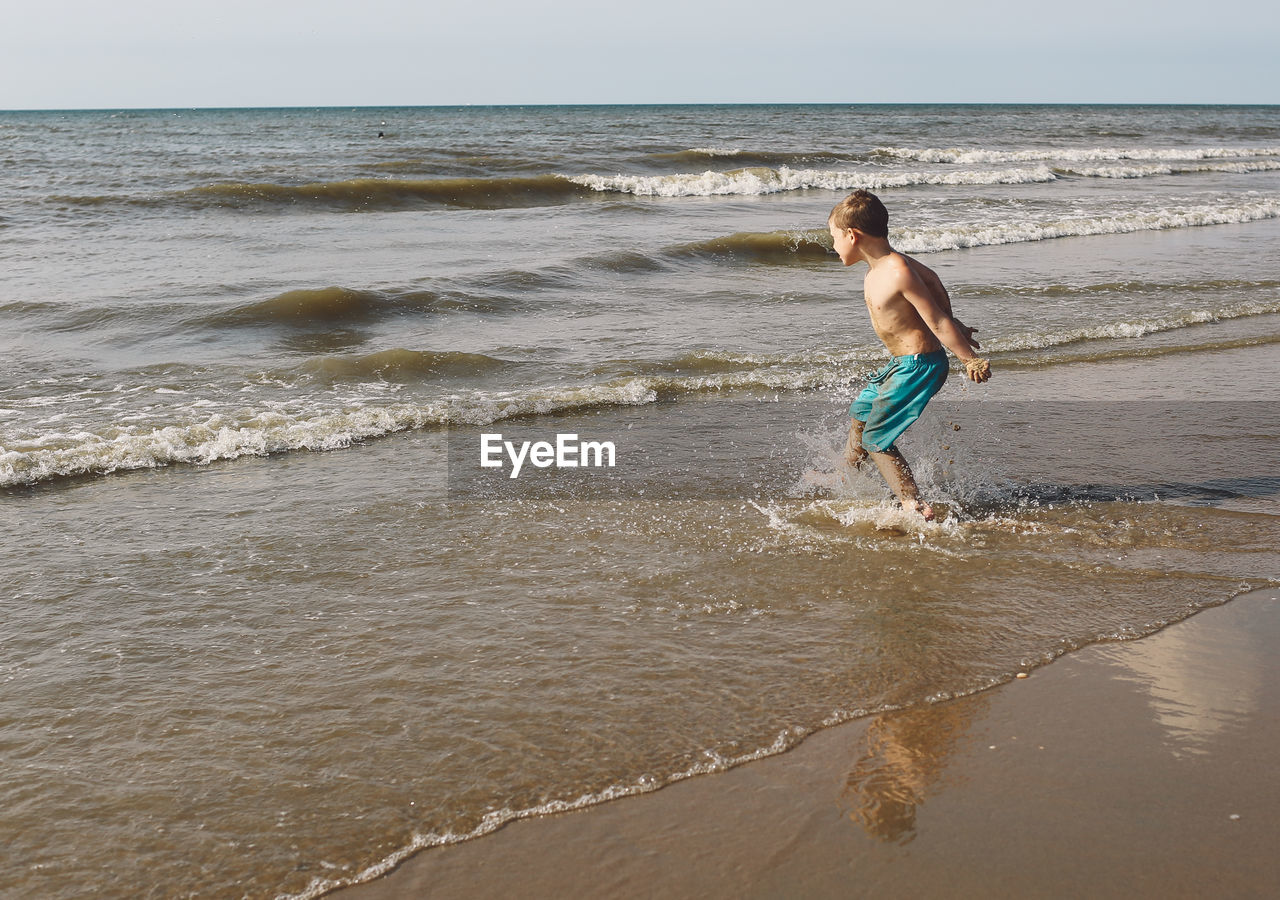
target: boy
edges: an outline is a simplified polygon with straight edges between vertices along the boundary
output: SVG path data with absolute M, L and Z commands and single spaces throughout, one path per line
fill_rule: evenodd
M 878 197 L 859 189 L 833 208 L 828 223 L 835 250 L 846 267 L 863 260 L 870 266 L 864 281 L 864 295 L 873 328 L 895 359 L 873 377 L 850 407 L 851 424 L 845 450 L 846 461 L 856 468 L 869 455 L 905 509 L 918 511 L 927 521 L 935 518 L 931 506 L 919 498 L 918 489 L 907 463 L 893 443 L 920 416 L 929 399 L 943 386 L 949 369 L 944 345 L 963 362 L 967 377 L 980 384 L 990 378 L 990 363 L 972 353 L 980 345 L 971 336 L 978 329 L 967 327 L 953 316 L 949 297 L 937 274 L 916 260 L 894 251 L 887 240 L 888 213 Z

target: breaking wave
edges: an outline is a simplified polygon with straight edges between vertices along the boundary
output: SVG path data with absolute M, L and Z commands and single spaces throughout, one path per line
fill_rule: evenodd
M 926 228 L 892 228 L 891 237 L 895 248 L 907 253 L 924 253 L 1047 240 L 1057 238 L 1120 234 L 1226 224 L 1241 224 L 1280 217 L 1280 200 L 1258 196 L 1254 199 L 1232 202 L 1161 208 L 1102 216 L 1080 216 L 1041 221 L 1034 220 L 945 226 Z M 743 259 L 766 263 L 804 263 L 831 258 L 831 236 L 823 229 L 753 233 L 747 232 L 676 246 L 667 251 L 673 256 L 696 256 Z
M 869 157 L 932 164 L 961 164 L 972 168 L 896 172 L 874 164 L 850 170 L 833 167 L 858 161 L 857 155 L 695 148 L 651 157 L 672 164 L 702 166 L 726 160 L 745 165 L 737 169 L 661 174 L 540 174 L 408 179 L 370 177 L 300 184 L 233 182 L 210 184 L 165 194 L 48 197 L 52 202 L 92 208 L 117 204 L 163 206 L 175 203 L 203 208 L 291 208 L 357 212 L 441 207 L 484 210 L 556 205 L 614 194 L 663 198 L 763 195 L 802 190 L 879 190 L 917 186 L 1012 185 L 1052 182 L 1063 177 L 1132 178 L 1216 172 L 1240 174 L 1280 170 L 1280 148 L 1010 150 L 878 148 Z
M 782 391 L 842 388 L 858 381 L 883 360 L 883 350 L 875 346 L 838 351 L 816 349 L 784 353 L 693 351 L 668 360 L 619 360 L 599 365 L 560 384 L 503 391 L 468 389 L 423 401 L 390 402 L 390 398 L 344 403 L 322 396 L 281 407 L 210 414 L 206 400 L 185 407 L 189 420 L 164 427 L 129 425 L 31 435 L 0 449 L 0 486 L 31 484 L 55 478 L 99 474 L 185 463 L 195 464 L 302 450 L 328 451 L 403 430 L 435 427 L 484 425 L 515 417 L 573 412 L 594 408 L 645 405 L 668 399 L 733 391 Z M 1060 331 L 1030 332 L 991 339 L 984 346 L 1007 364 L 1048 365 L 1074 360 L 1037 358 L 1037 351 L 1083 342 L 1136 337 L 1218 321 L 1280 313 L 1280 300 L 1270 299 L 1140 319 L 1116 321 Z M 303 373 L 335 378 L 462 378 L 498 374 L 519 364 L 478 354 L 395 349 L 353 358 L 326 358 L 307 364 Z M 1212 345 L 1104 348 L 1076 356 L 1089 360 L 1272 344 L 1277 338 L 1247 336 Z
M 675 197 L 735 195 L 760 195 L 810 189 L 839 190 L 867 189 L 871 190 L 926 185 L 978 185 L 1038 183 L 1054 181 L 1057 177 L 1046 165 L 1040 167 L 985 171 L 887 173 L 878 171 L 848 172 L 805 169 L 754 167 L 721 172 L 709 171 L 697 174 L 643 175 L 581 175 L 570 180 L 594 191 L 631 194 L 639 196 Z
M 1081 162 L 1134 160 L 1139 161 L 1184 161 L 1270 157 L 1280 158 L 1280 147 L 1144 148 L 1046 148 L 1015 150 L 1000 150 L 977 148 L 951 148 L 943 149 L 882 147 L 873 151 L 871 155 L 893 159 L 932 163 L 978 164 L 1019 163 L 1050 161 L 1066 161 Z
M 1138 166 L 1113 165 L 1109 166 L 1054 166 L 1055 173 L 1085 177 L 1123 179 L 1133 179 L 1160 176 L 1211 173 L 1245 174 L 1280 170 L 1280 160 L 1257 160 L 1195 164 L 1150 164 Z
M 421 404 L 412 402 L 364 405 L 335 410 L 314 409 L 291 412 L 273 409 L 241 415 L 214 414 L 193 422 L 158 428 L 131 426 L 110 428 L 98 433 L 83 431 L 66 434 L 49 434 L 0 448 L 0 486 L 30 484 L 61 477 L 107 474 L 120 471 L 161 467 L 180 463 L 203 464 L 249 456 L 260 456 L 291 451 L 326 451 L 348 447 L 360 441 L 410 429 L 454 425 L 482 425 L 517 416 L 573 411 L 600 406 L 639 405 L 656 401 L 655 392 L 640 378 L 617 384 L 570 387 L 442 399 Z
M 1053 238 L 1121 234 L 1224 224 L 1240 224 L 1280 217 L 1280 200 L 1260 197 L 1246 202 L 1196 205 L 1146 210 L 1107 216 L 1081 216 L 1048 221 L 1034 221 L 917 229 L 901 229 L 895 232 L 895 246 L 907 252 L 930 252 L 1045 240 Z

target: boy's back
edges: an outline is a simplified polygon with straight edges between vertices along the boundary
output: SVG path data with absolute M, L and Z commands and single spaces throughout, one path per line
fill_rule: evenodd
M 950 313 L 950 302 L 946 291 L 936 273 L 916 260 L 898 252 L 893 252 L 876 266 L 869 269 L 864 280 L 864 295 L 873 328 L 893 356 L 932 352 L 941 348 L 941 344 L 921 314 L 900 288 L 906 282 L 917 292 L 928 296 L 941 312 Z

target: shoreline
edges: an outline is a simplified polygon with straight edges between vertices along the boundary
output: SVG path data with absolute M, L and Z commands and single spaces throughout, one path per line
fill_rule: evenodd
M 890 891 L 898 895 L 1169 895 L 1260 896 L 1280 879 L 1280 864 L 1269 850 L 1280 837 L 1280 778 L 1266 761 L 1280 734 L 1280 661 L 1267 652 L 1280 636 L 1280 586 L 1247 593 L 1137 640 L 1090 645 L 997 688 L 942 703 L 859 719 L 817 732 L 788 752 L 579 811 L 518 820 L 484 837 L 416 853 L 383 877 L 328 893 L 346 900 L 412 897 L 555 896 L 863 896 Z

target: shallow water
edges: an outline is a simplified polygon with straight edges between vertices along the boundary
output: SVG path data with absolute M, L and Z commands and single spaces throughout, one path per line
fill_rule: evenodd
M 5 153 L 40 128 L 39 162 L 10 191 L 23 199 L 0 225 L 0 247 L 18 259 L 0 296 L 0 473 L 6 608 L 0 738 L 11 764 L 0 789 L 13 858 L 3 890 L 52 897 L 302 894 L 371 874 L 410 848 L 481 834 L 520 814 L 614 797 L 787 748 L 815 729 L 847 718 L 981 690 L 1089 642 L 1135 637 L 1279 577 L 1280 302 L 1274 161 L 1280 159 L 1276 109 L 757 108 L 726 109 L 208 112 L 103 114 L 0 115 Z M 893 507 L 879 479 L 837 465 L 848 403 L 881 356 L 859 300 L 860 280 L 815 243 L 829 207 L 858 179 L 915 177 L 882 193 L 901 228 L 895 238 L 937 269 L 991 353 L 997 377 L 979 389 L 956 376 L 902 443 L 942 521 L 924 525 Z M 534 440 L 569 433 L 617 443 L 618 466 L 575 478 L 478 470 L 479 441 L 486 432 Z M 549 176 L 610 178 L 606 191 Z M 1048 178 L 999 174 L 1017 166 L 1047 167 Z M 821 173 L 800 187 L 781 168 Z

